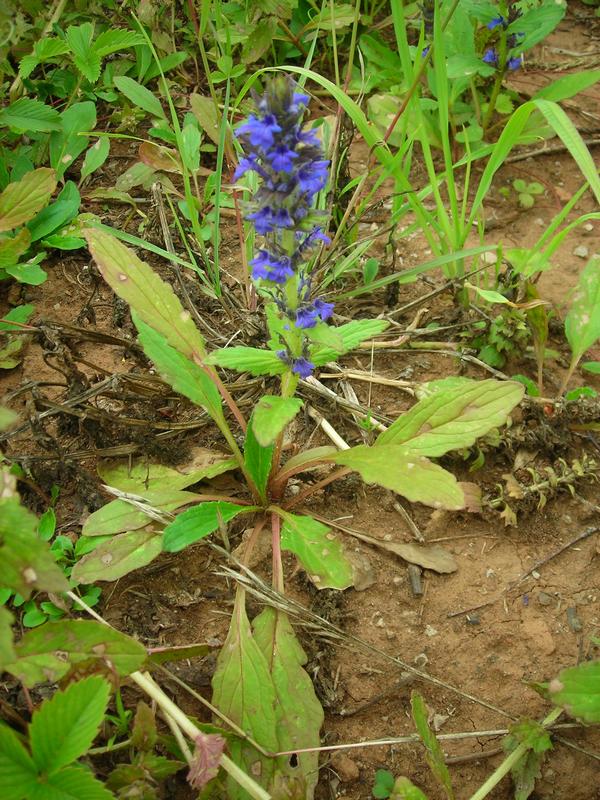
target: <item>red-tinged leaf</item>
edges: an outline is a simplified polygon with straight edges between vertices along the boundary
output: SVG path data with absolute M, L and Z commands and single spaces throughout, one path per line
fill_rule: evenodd
M 182 167 L 181 160 L 177 150 L 149 142 L 142 142 L 139 148 L 139 155 L 140 161 L 158 171 L 163 171 L 173 173 L 182 173 Z
M 218 735 L 213 735 L 201 733 L 195 739 L 196 747 L 188 775 L 187 780 L 194 789 L 199 791 L 203 789 L 205 785 L 218 774 L 220 760 L 225 746 L 225 739 Z

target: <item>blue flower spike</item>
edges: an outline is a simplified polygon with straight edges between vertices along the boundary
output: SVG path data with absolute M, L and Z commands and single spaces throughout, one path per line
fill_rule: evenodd
M 329 239 L 323 229 L 323 215 L 314 209 L 315 196 L 326 186 L 329 175 L 329 161 L 325 159 L 321 143 L 314 130 L 303 130 L 302 122 L 310 97 L 299 91 L 290 77 L 278 76 L 271 80 L 262 96 L 254 95 L 255 111 L 236 131 L 236 136 L 242 145 L 244 153 L 234 174 L 234 182 L 251 171 L 259 177 L 259 187 L 248 204 L 245 218 L 253 223 L 256 233 L 265 238 L 257 253 L 250 263 L 253 279 L 260 282 L 271 297 L 284 320 L 285 348 L 277 351 L 277 355 L 295 375 L 304 379 L 313 373 L 314 365 L 309 358 L 309 337 L 305 332 L 332 318 L 334 305 L 319 298 L 311 298 L 311 278 L 305 261 L 316 246 L 330 244 Z

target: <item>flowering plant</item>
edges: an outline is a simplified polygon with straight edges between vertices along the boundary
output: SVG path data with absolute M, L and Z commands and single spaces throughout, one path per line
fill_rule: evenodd
M 317 588 L 346 589 L 355 583 L 353 564 L 333 527 L 313 518 L 301 505 L 328 484 L 354 470 L 366 481 L 436 508 L 475 510 L 479 507 L 477 487 L 461 482 L 429 458 L 473 444 L 476 438 L 503 423 L 524 392 L 521 384 L 489 380 L 480 382 L 464 379 L 459 387 L 431 386 L 421 401 L 382 432 L 372 446 L 361 444 L 341 451 L 329 445 L 303 449 L 285 461 L 284 432 L 303 404 L 294 394 L 299 382 L 318 368 L 385 330 L 387 323 L 381 320 L 357 320 L 332 328 L 333 304 L 316 295 L 309 257 L 316 247 L 327 243 L 326 220 L 314 207 L 314 198 L 326 185 L 329 167 L 316 134 L 301 125 L 309 99 L 286 77 L 277 77 L 255 101 L 255 111 L 236 131 L 245 151 L 236 172 L 236 181 L 252 170 L 261 182 L 246 206 L 246 217 L 262 240 L 250 267 L 264 305 L 269 335 L 268 348 L 238 346 L 207 352 L 205 340 L 169 285 L 165 283 L 127 247 L 97 227 L 85 232 L 89 247 L 100 270 L 117 295 L 129 303 L 143 349 L 165 381 L 208 414 L 224 438 L 232 455 L 212 466 L 210 476 L 235 468 L 245 480 L 236 495 L 177 493 L 176 506 L 151 496 L 152 516 L 164 526 L 151 532 L 140 567 L 164 550 L 174 553 L 194 544 L 238 517 L 251 521 L 242 549 L 242 562 L 248 565 L 258 542 L 270 528 L 273 589 L 284 592 L 284 551 L 294 555 Z M 282 609 L 267 607 L 250 623 L 246 613 L 244 584 L 238 585 L 230 629 L 213 675 L 213 705 L 237 726 L 230 747 L 232 758 L 276 797 L 312 798 L 318 775 L 317 749 L 323 713 L 303 665 L 307 659 Z M 215 367 L 219 366 L 256 375 L 281 376 L 280 393 L 262 396 L 247 420 Z M 111 539 L 89 554 L 84 568 L 90 581 L 106 571 L 106 549 L 115 546 Z M 120 553 L 128 544 L 140 550 L 136 531 L 120 533 Z M 230 778 L 225 796 L 235 799 L 249 796 Z M 305 474 L 305 486 L 294 494 L 287 490 L 291 478 Z M 326 474 L 314 483 L 306 475 L 317 467 Z M 235 435 L 233 426 L 238 426 L 244 441 Z M 190 506 L 175 517 L 171 511 Z

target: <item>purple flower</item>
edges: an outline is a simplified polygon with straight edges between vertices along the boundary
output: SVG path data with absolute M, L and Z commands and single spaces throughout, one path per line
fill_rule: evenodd
M 325 321 L 333 316 L 334 303 L 329 303 L 317 298 L 314 302 L 314 306 L 321 320 Z
M 278 284 L 282 284 L 286 282 L 288 278 L 293 276 L 294 272 L 291 265 L 291 259 L 286 256 L 277 257 L 273 256 L 266 250 L 260 249 L 258 255 L 249 263 L 253 267 L 252 276 L 255 280 L 260 279 L 269 280 Z
M 293 223 L 288 211 L 285 209 L 273 209 L 269 206 L 264 206 L 258 210 L 247 215 L 247 218 L 253 221 L 257 233 L 264 235 L 278 228 L 287 228 L 292 227 Z
M 423 48 L 421 53 L 421 57 L 424 58 L 428 55 L 431 46 L 429 45 L 427 45 L 427 46 Z
M 297 174 L 299 188 L 311 198 L 321 190 L 327 182 L 329 161 L 315 161 L 305 165 L 299 170 Z
M 497 65 L 498 61 L 498 54 L 494 48 L 488 48 L 484 53 L 482 60 L 486 63 L 492 65 Z
M 315 365 L 304 357 L 299 357 L 301 358 L 294 359 L 292 365 L 292 371 L 300 377 L 300 378 L 305 379 L 309 377 L 312 373 L 314 369 Z
M 251 114 L 246 122 L 239 127 L 236 132 L 237 137 L 246 137 L 252 146 L 266 149 L 272 146 L 275 133 L 281 132 L 281 128 L 273 114 L 267 114 L 261 119 Z
M 512 71 L 515 71 L 521 67 L 522 63 L 522 56 L 512 57 L 507 60 L 507 68 Z
M 315 328 L 319 316 L 318 311 L 312 306 L 304 306 L 297 309 L 295 320 L 296 327 L 303 329 Z
M 298 158 L 299 155 L 285 145 L 279 145 L 267 153 L 265 157 L 269 159 L 271 167 L 277 172 L 284 172 L 288 173 L 292 171 L 294 167 L 294 160 Z
M 492 30 L 499 26 L 506 27 L 506 21 L 503 16 L 499 15 L 493 19 L 487 24 L 487 29 Z

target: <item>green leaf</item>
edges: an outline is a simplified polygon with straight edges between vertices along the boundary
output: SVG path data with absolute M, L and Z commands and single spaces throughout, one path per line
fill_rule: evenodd
M 87 147 L 89 142 L 89 136 L 79 134 L 92 131 L 96 124 L 96 105 L 90 101 L 84 101 L 72 105 L 61 113 L 62 130 L 53 132 L 50 137 L 49 151 L 50 155 L 50 164 L 56 171 L 58 179 L 62 177 L 67 169 Z
M 190 97 L 190 104 L 191 110 L 198 121 L 202 130 L 212 140 L 214 144 L 219 145 L 220 135 L 220 113 L 212 98 L 193 93 Z
M 0 564 L 2 564 L 2 585 L 10 588 L 27 599 L 35 588 L 48 591 L 60 592 L 68 590 L 68 583 L 61 570 L 57 565 L 47 543 L 41 541 L 37 536 L 38 520 L 33 514 L 20 505 L 18 496 L 12 496 L 0 500 Z
M 28 223 L 27 227 L 30 233 L 32 242 L 35 242 L 52 233 L 73 220 L 79 211 L 81 200 L 78 188 L 73 181 L 67 181 L 64 187 L 54 202 L 39 212 L 35 218 Z
M 168 344 L 163 336 L 151 327 L 143 322 L 134 310 L 131 316 L 138 330 L 139 340 L 146 354 L 154 363 L 161 377 L 171 385 L 174 389 L 197 405 L 205 409 L 214 420 L 223 420 L 222 402 L 218 389 L 208 373 L 197 364 Z
M 415 452 L 407 449 L 406 445 L 380 444 L 372 447 L 362 445 L 339 452 L 334 461 L 359 473 L 365 482 L 378 485 L 398 493 L 412 502 L 420 502 L 429 506 L 451 510 L 460 510 L 469 506 L 469 500 L 454 475 Z
M 383 332 L 390 324 L 384 320 L 366 320 L 356 320 L 335 328 L 335 333 L 340 337 L 341 341 L 342 350 L 337 350 L 330 347 L 322 347 L 316 346 L 311 349 L 310 354 L 310 360 L 317 366 L 323 365 L 330 361 L 334 361 L 338 358 L 340 354 L 351 351 L 364 341 L 372 338 Z
M 403 776 L 396 779 L 390 796 L 390 800 L 428 800 L 427 796 L 406 777 Z
M 2 605 L 0 605 L 0 672 L 5 670 L 5 665 L 14 661 L 16 657 L 13 644 L 13 636 L 12 631 L 13 615 Z
M 583 663 L 575 667 L 565 669 L 560 672 L 558 677 L 551 682 L 549 687 L 552 700 L 555 704 L 563 707 L 571 715 L 587 723 L 600 723 L 600 659 Z
M 47 278 L 47 273 L 40 267 L 38 262 L 42 260 L 45 254 L 41 253 L 26 263 L 22 263 L 9 267 L 5 268 L 6 273 L 22 283 L 36 286 L 42 284 Z
M 297 414 L 303 405 L 303 401 L 298 398 L 285 398 L 278 396 L 265 395 L 260 399 L 253 412 L 251 420 L 251 425 L 257 442 L 264 447 L 273 443 Z
M 0 268 L 4 268 L 9 267 L 18 263 L 19 259 L 29 248 L 31 241 L 31 237 L 27 228 L 22 228 L 15 236 L 6 238 L 0 240 Z
M 253 427 L 253 414 L 246 432 L 244 447 L 244 458 L 247 469 L 250 476 L 254 482 L 262 500 L 266 501 L 266 489 L 271 469 L 273 454 L 275 446 L 274 444 L 263 446 L 259 443 L 255 435 Z
M 7 107 L 0 110 L 0 126 L 6 126 L 24 132 L 48 132 L 61 130 L 61 118 L 57 111 L 38 100 L 26 97 L 22 97 Z
M 108 157 L 110 150 L 110 138 L 103 136 L 98 139 L 95 144 L 89 148 L 85 156 L 80 175 L 81 180 L 87 178 L 102 166 Z
M 274 753 L 278 750 L 276 708 L 277 698 L 266 659 L 253 636 L 244 607 L 243 593 L 237 593 L 230 629 L 227 638 L 220 651 L 212 681 L 213 693 L 212 702 L 226 717 L 232 720 L 265 749 Z M 230 743 L 230 756 L 236 764 L 258 780 L 263 787 L 267 787 L 271 782 L 275 765 L 274 760 L 263 756 L 244 740 L 236 739 Z M 248 796 L 232 779 L 228 778 L 225 796 L 230 800 L 247 800 Z
M 187 168 L 191 172 L 195 172 L 199 169 L 200 163 L 200 146 L 202 141 L 202 137 L 200 132 L 195 124 L 186 124 L 182 129 L 181 143 L 182 147 L 181 152 L 182 158 Z
M 132 673 L 142 665 L 146 656 L 146 650 L 140 643 L 120 632 L 100 623 L 90 620 L 72 620 L 62 619 L 26 632 L 14 648 L 18 659 L 5 668 L 30 688 L 37 683 L 56 682 L 69 673 L 73 667 L 82 662 L 93 662 L 100 667 L 109 662 L 111 670 L 122 676 Z
M 124 76 L 118 76 L 114 78 L 114 84 L 134 106 L 138 106 L 154 117 L 166 118 L 164 111 L 158 98 L 148 89 L 131 78 Z
M 121 533 L 102 543 L 91 552 L 81 558 L 75 565 L 71 573 L 71 580 L 81 584 L 89 584 L 98 581 L 113 581 L 135 570 L 147 565 L 157 557 L 162 551 L 162 536 L 154 530 L 142 529 Z
M 510 735 L 517 739 L 519 743 L 521 743 L 536 753 L 542 753 L 548 750 L 552 749 L 552 742 L 549 734 L 546 728 L 535 720 L 526 719 L 514 724 L 510 728 Z
M 565 321 L 565 333 L 573 354 L 573 358 L 576 362 L 600 337 L 600 256 L 594 255 L 588 262 L 581 274 Z
M 69 51 L 69 46 L 64 40 L 57 38 L 43 38 L 35 42 L 32 53 L 23 57 L 19 64 L 19 76 L 23 79 L 28 78 L 34 70 L 39 64 L 65 54 Z
M 585 362 L 580 365 L 582 369 L 593 374 L 600 374 L 600 362 L 596 361 L 588 361 L 590 362 Z
M 312 582 L 320 589 L 333 588 L 343 590 L 354 584 L 354 578 L 352 565 L 345 555 L 343 548 L 337 536 L 326 526 L 309 516 L 297 515 L 277 509 L 284 523 L 281 532 L 281 548 L 295 554 Z
M 35 786 L 37 781 L 37 771 L 33 760 L 19 740 L 15 732 L 1 721 L 0 724 L 0 783 L 3 800 L 23 800 Z
M 537 753 L 529 749 L 511 769 L 511 774 L 514 790 L 514 800 L 528 800 L 535 788 L 535 783 L 537 779 L 541 777 L 541 767 L 545 757 L 543 753 Z
M 206 363 L 216 365 L 241 372 L 248 372 L 253 375 L 280 375 L 288 369 L 287 365 L 272 351 L 249 347 L 235 346 L 213 351 L 206 359 Z
M 597 83 L 600 79 L 600 70 L 584 70 L 573 74 L 567 75 L 548 84 L 536 92 L 533 96 L 534 99 L 543 99 L 557 102 L 567 99 Z
M 73 54 L 75 66 L 90 83 L 95 83 L 98 79 L 100 75 L 101 65 L 101 59 L 99 55 L 91 45 L 94 31 L 94 27 L 89 21 L 81 25 L 68 27 L 65 36 L 67 42 Z
M 200 448 L 197 458 L 192 461 L 184 472 L 162 465 L 141 460 L 131 465 L 113 461 L 101 462 L 97 468 L 98 473 L 105 483 L 122 491 L 145 496 L 150 492 L 180 490 L 202 480 L 208 480 L 235 468 L 236 464 L 235 460 L 220 453 Z
M 390 796 L 394 786 L 395 780 L 393 774 L 388 770 L 382 769 L 378 769 L 375 774 L 374 786 L 372 790 L 373 797 L 377 798 L 377 800 L 385 800 Z
M 276 697 L 275 709 L 278 749 L 286 751 L 307 748 L 318 748 L 320 744 L 319 732 L 324 720 L 323 710 L 316 696 L 311 679 L 303 668 L 307 661 L 307 657 L 296 637 L 287 615 L 268 606 L 253 621 L 254 638 L 268 665 Z M 276 759 L 275 774 L 272 792 L 279 795 L 283 789 L 288 797 L 312 798 L 318 779 L 318 753 L 299 753 L 296 763 L 292 766 L 288 755 Z
M 114 52 L 144 44 L 145 40 L 142 34 L 125 29 L 109 28 L 98 35 L 93 45 L 94 51 L 102 58 Z
M 19 325 L 11 325 L 10 322 L 26 324 L 36 308 L 32 304 L 28 304 L 15 307 L 2 317 L 3 322 L 0 322 L 0 331 L 10 331 L 19 330 Z
M 205 355 L 204 340 L 192 320 L 189 312 L 185 311 L 171 287 L 157 276 L 150 266 L 138 258 L 133 251 L 111 235 L 97 229 L 91 229 L 84 232 L 89 248 L 103 276 L 115 293 L 129 304 L 137 313 L 141 320 L 163 336 L 169 344 L 185 356 L 200 363 Z
M 8 430 L 18 419 L 18 415 L 10 409 L 0 406 L 0 431 Z M 0 471 L 0 476 L 2 474 Z
M 9 231 L 32 219 L 48 202 L 57 185 L 55 171 L 46 167 L 27 172 L 21 180 L 9 184 L 0 195 L 0 232 Z
M 28 800 L 114 800 L 115 795 L 98 780 L 84 767 L 75 765 L 62 768 L 57 772 L 52 774 L 42 783 L 38 785 L 37 790 L 28 796 Z
M 448 800 L 455 800 L 450 775 L 445 760 L 443 751 L 435 735 L 429 728 L 427 720 L 428 714 L 424 699 L 414 690 L 411 695 L 411 705 L 413 721 L 426 751 L 426 760 L 432 772 L 443 788 Z
M 405 451 L 415 454 L 438 457 L 452 450 L 471 446 L 477 438 L 504 423 L 512 409 L 518 404 L 524 393 L 524 387 L 516 382 L 502 382 L 494 380 L 474 382 L 470 388 L 462 387 L 437 393 L 422 400 L 405 413 L 377 438 L 376 447 L 386 444 L 402 445 Z
M 136 530 L 149 524 L 150 518 L 148 514 L 124 500 L 117 499 L 107 504 L 93 513 L 86 519 L 81 532 L 83 536 L 101 536 L 112 535 L 123 532 Z M 149 507 L 166 512 L 174 511 L 182 506 L 201 499 L 200 495 L 190 492 L 174 490 L 144 492 L 144 498 Z
M 178 515 L 174 522 L 164 528 L 163 549 L 169 552 L 177 552 L 205 537 L 219 528 L 220 524 L 225 524 L 241 513 L 251 513 L 259 509 L 254 506 L 244 506 L 224 501 L 211 501 L 196 506 Z
M 524 34 L 524 38 L 520 40 L 518 45 L 519 51 L 526 51 L 545 39 L 556 27 L 562 19 L 566 10 L 566 3 L 558 2 L 550 2 L 531 9 L 510 24 L 507 30 L 508 34 Z
M 33 714 L 29 729 L 30 745 L 34 762 L 40 772 L 52 774 L 81 756 L 88 750 L 97 734 L 106 710 L 110 694 L 110 684 L 100 676 L 91 676 L 69 686 L 63 691 L 57 691 L 50 700 L 46 700 Z

